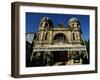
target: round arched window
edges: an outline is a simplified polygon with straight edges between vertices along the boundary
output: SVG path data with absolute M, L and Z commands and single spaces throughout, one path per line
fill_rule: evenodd
M 54 38 L 54 41 L 61 42 L 67 42 L 67 39 L 65 35 L 61 33 L 57 34 L 56 34 Z

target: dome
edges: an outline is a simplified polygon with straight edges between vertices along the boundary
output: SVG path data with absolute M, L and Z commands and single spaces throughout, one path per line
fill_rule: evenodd
M 42 26 L 51 28 L 52 26 L 53 28 L 53 23 L 49 17 L 42 17 L 42 19 L 40 21 L 40 28 Z
M 80 21 L 76 18 L 70 18 L 68 23 L 74 22 L 78 22 Z
M 41 20 L 41 22 L 46 21 L 51 21 L 49 17 L 43 17 Z

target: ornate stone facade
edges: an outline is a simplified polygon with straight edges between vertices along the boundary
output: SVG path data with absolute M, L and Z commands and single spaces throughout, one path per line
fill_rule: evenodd
M 56 43 L 61 42 L 68 44 L 79 44 L 80 46 L 82 38 L 82 33 L 80 28 L 80 24 L 77 18 L 71 18 L 69 21 L 67 26 L 65 26 L 62 24 L 61 23 L 59 24 L 55 27 L 53 27 L 53 22 L 47 17 L 43 17 L 41 20 L 38 33 L 37 34 L 38 38 L 37 36 L 37 39 L 35 43 L 35 46 L 42 46 L 40 45 L 45 46 L 51 45 Z
M 78 19 L 76 18 L 70 18 L 68 22 L 68 25 L 65 26 L 61 23 L 54 27 L 52 22 L 49 17 L 43 17 L 41 20 L 39 25 L 39 29 L 36 35 L 36 39 L 34 40 L 33 53 L 32 51 L 31 62 L 36 66 L 52 65 L 69 64 L 76 64 L 74 63 L 82 64 L 83 62 L 83 58 L 88 57 L 87 53 L 86 46 L 83 42 L 84 42 L 82 38 L 81 24 L 80 23 Z M 76 58 L 76 62 L 75 60 Z

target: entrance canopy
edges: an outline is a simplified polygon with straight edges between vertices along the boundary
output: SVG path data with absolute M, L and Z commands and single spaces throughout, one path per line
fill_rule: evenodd
M 77 46 L 75 45 L 71 46 L 50 46 L 46 47 L 48 46 L 42 47 L 33 47 L 33 51 L 75 51 L 79 50 L 83 51 L 86 50 L 86 46 L 84 46 L 80 45 L 82 46 L 78 45 Z

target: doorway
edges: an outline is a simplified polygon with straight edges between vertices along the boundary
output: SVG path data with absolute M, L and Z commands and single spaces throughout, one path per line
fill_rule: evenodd
M 54 64 L 60 62 L 68 62 L 68 51 L 53 51 L 53 60 Z

